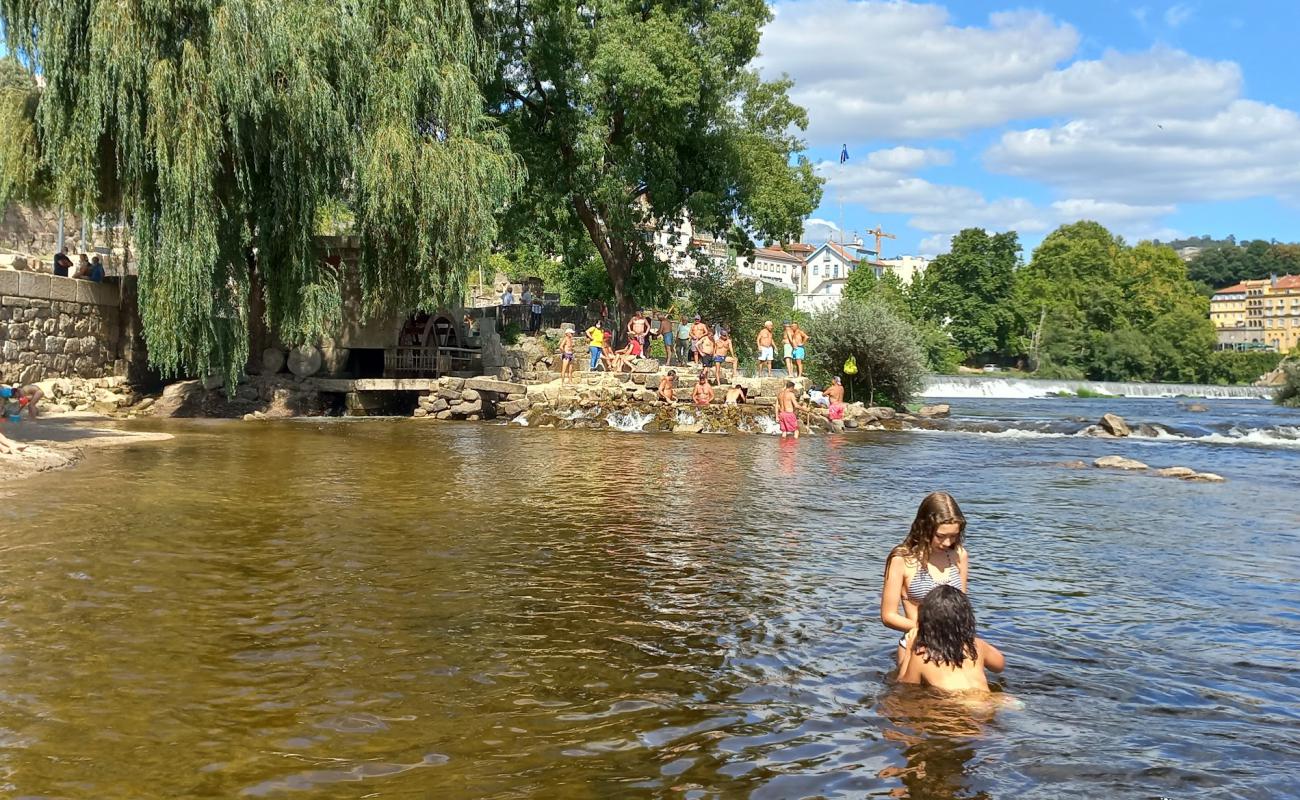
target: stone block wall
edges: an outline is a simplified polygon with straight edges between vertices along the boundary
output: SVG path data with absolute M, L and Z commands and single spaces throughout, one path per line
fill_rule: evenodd
M 0 269 L 0 381 L 30 383 L 52 378 L 70 377 L 97 378 L 122 374 L 126 367 L 120 360 L 122 329 L 117 286 L 36 273 Z

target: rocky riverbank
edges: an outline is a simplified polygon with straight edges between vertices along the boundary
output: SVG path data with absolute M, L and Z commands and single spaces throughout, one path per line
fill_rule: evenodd
M 118 428 L 105 426 L 106 420 L 88 417 L 85 412 L 65 412 L 50 414 L 36 420 L 24 419 L 17 423 L 6 422 L 0 431 L 17 448 L 11 451 L 8 447 L 0 448 L 0 458 L 0 464 L 7 478 L 20 480 L 42 473 L 74 466 L 81 461 L 89 450 L 154 442 L 172 438 L 171 434 L 156 432 L 123 430 Z

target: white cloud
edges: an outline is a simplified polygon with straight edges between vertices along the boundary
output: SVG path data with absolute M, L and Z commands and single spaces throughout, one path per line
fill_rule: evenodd
M 953 163 L 953 153 L 947 150 L 935 149 L 921 149 L 903 146 L 874 151 L 868 154 L 867 163 L 869 167 L 887 170 L 915 170 L 930 166 L 947 165 Z
M 1214 114 L 1191 118 L 1163 118 L 1142 113 L 1076 120 L 1057 126 L 1009 132 L 985 155 L 988 166 L 1002 172 L 1039 181 L 1068 192 L 1083 193 L 1124 202 L 1164 204 L 1271 196 L 1300 201 L 1300 114 L 1250 100 L 1236 100 Z
M 1172 28 L 1178 28 L 1186 22 L 1192 17 L 1194 12 L 1192 8 L 1182 4 L 1177 4 L 1170 7 L 1165 11 L 1164 16 L 1165 23 Z
M 833 238 L 838 238 L 840 231 L 839 226 L 833 222 L 817 218 L 810 218 L 805 221 L 802 241 L 814 244 L 821 244 Z
M 977 190 L 963 186 L 936 183 L 913 175 L 912 170 L 928 162 L 915 158 L 898 158 L 896 149 L 871 152 L 862 162 L 838 165 L 828 161 L 817 165 L 818 172 L 827 178 L 825 201 L 858 205 L 873 213 L 906 215 L 909 227 L 931 235 L 922 240 L 922 252 L 943 252 L 948 237 L 965 227 L 981 227 L 992 230 L 1014 230 L 1030 238 L 1047 232 L 1061 224 L 1090 218 L 1129 238 L 1169 238 L 1170 231 L 1158 221 L 1176 210 L 1169 204 L 1132 204 L 1077 196 L 1042 205 L 1020 197 L 989 198 Z
M 764 31 L 759 66 L 770 76 L 784 71 L 796 79 L 792 97 L 810 111 L 809 141 L 824 146 L 855 138 L 911 138 L 951 136 L 1012 121 L 1088 113 L 1104 113 L 1139 105 L 1167 115 L 1214 107 L 1235 97 L 1242 82 L 1236 64 L 1198 59 L 1163 47 L 1139 54 L 1106 53 L 1098 60 L 1079 60 L 1062 66 L 1077 54 L 1080 37 L 1074 28 L 1035 11 L 991 14 L 987 27 L 961 27 L 951 24 L 946 10 L 937 5 L 869 0 L 812 0 L 776 6 L 774 19 Z M 863 45 L 864 32 L 873 44 Z

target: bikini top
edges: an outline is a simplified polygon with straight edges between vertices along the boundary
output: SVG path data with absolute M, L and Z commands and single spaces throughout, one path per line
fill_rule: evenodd
M 961 577 L 959 568 L 955 560 L 946 569 L 941 579 L 937 581 L 933 578 L 927 565 L 923 564 L 919 567 L 916 574 L 910 582 L 907 593 L 910 600 L 914 602 L 921 602 L 937 585 L 948 585 L 961 588 Z

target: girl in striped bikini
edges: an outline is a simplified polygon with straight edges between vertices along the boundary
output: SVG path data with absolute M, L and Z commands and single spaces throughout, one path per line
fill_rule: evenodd
M 920 604 L 936 586 L 946 585 L 967 591 L 968 555 L 962 544 L 966 521 L 956 501 L 947 492 L 935 492 L 923 499 L 904 542 L 893 549 L 888 556 L 881 602 L 881 620 L 886 626 L 904 633 L 899 641 L 896 656 L 901 658 L 915 632 Z

